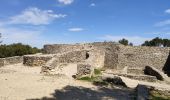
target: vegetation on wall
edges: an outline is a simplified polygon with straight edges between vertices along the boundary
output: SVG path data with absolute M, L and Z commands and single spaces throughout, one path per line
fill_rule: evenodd
M 16 43 L 18 44 L 4 45 L 0 45 L 0 58 L 9 57 L 16 56 L 20 56 L 28 54 L 33 54 L 41 52 L 41 50 L 35 47 L 34 48 L 28 45 L 24 45 L 20 43 Z

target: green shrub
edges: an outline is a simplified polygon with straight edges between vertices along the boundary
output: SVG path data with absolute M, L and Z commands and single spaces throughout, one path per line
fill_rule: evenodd
M 33 49 L 32 47 L 28 45 L 24 45 L 20 43 L 16 43 L 18 44 L 4 45 L 0 45 L 0 58 L 10 57 L 15 56 L 20 56 L 28 54 L 33 54 L 41 52 L 41 50 L 35 47 Z

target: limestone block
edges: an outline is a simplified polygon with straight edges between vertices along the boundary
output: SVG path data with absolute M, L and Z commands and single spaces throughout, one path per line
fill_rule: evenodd
M 54 55 L 25 55 L 23 58 L 23 64 L 27 66 L 42 66 L 46 64 L 48 60 L 49 61 Z
M 91 65 L 87 64 L 77 64 L 77 75 L 76 73 L 77 78 L 84 76 L 91 76 L 93 73 L 94 69 Z

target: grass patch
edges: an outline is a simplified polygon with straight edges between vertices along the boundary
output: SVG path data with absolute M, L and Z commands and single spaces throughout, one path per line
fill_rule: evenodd
M 81 80 L 91 82 L 95 85 L 100 86 L 108 86 L 110 84 L 106 82 L 101 79 L 101 77 L 97 76 L 93 77 L 95 76 L 90 77 L 87 76 L 83 77 L 82 77 L 77 80 Z
M 91 82 L 95 79 L 92 77 L 84 76 L 86 77 L 82 77 L 77 80 L 81 80 Z
M 150 100 L 170 100 L 170 96 L 165 95 L 160 93 L 157 91 L 151 91 L 150 94 Z
M 97 75 L 101 75 L 102 74 L 100 69 L 94 69 L 94 74 Z

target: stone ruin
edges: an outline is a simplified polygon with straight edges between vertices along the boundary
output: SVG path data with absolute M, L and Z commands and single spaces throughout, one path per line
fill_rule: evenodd
M 157 83 L 170 84 L 170 78 L 167 76 L 170 76 L 170 47 L 157 47 L 135 46 L 125 46 L 117 43 L 111 42 L 94 42 L 96 43 L 74 44 L 62 44 L 44 45 L 44 53 L 31 55 L 24 55 L 23 57 L 15 56 L 17 57 L 1 58 L 0 61 L 0 67 L 7 65 L 19 63 L 23 63 L 25 66 L 32 67 L 38 66 L 41 67 L 41 73 L 47 75 L 65 75 L 71 78 L 80 78 L 85 76 L 92 77 L 96 68 L 102 71 L 101 80 L 109 82 L 116 84 L 122 85 L 129 88 L 136 88 L 137 94 L 137 100 L 145 100 L 149 92 L 153 87 L 147 84 L 153 82 Z M 170 95 L 169 90 L 163 90 L 159 89 L 159 87 L 154 86 L 154 91 L 155 90 L 163 91 L 163 95 L 167 91 L 167 95 Z
M 44 48 L 44 52 L 43 54 L 31 55 L 27 55 L 23 57 L 24 61 L 24 65 L 31 66 L 42 66 L 42 70 L 41 73 L 48 74 L 59 74 L 57 73 L 68 74 L 64 72 L 70 72 L 69 76 L 70 75 L 74 75 L 81 76 L 92 75 L 94 69 L 102 69 L 106 73 L 114 74 L 134 79 L 153 82 L 157 80 L 158 74 L 146 75 L 145 71 L 148 67 L 146 66 L 153 67 L 157 70 L 156 71 L 160 71 L 161 73 L 169 75 L 170 73 L 167 69 L 169 69 L 168 65 L 167 65 L 170 61 L 169 57 L 170 53 L 170 48 L 166 47 L 156 47 L 134 46 L 125 46 L 117 43 L 111 42 L 94 42 L 96 43 L 74 44 L 63 44 L 45 45 Z M 156 70 L 148 70 L 150 71 L 154 71 Z M 65 71 L 62 70 L 64 69 Z M 155 72 L 150 72 L 153 73 Z

